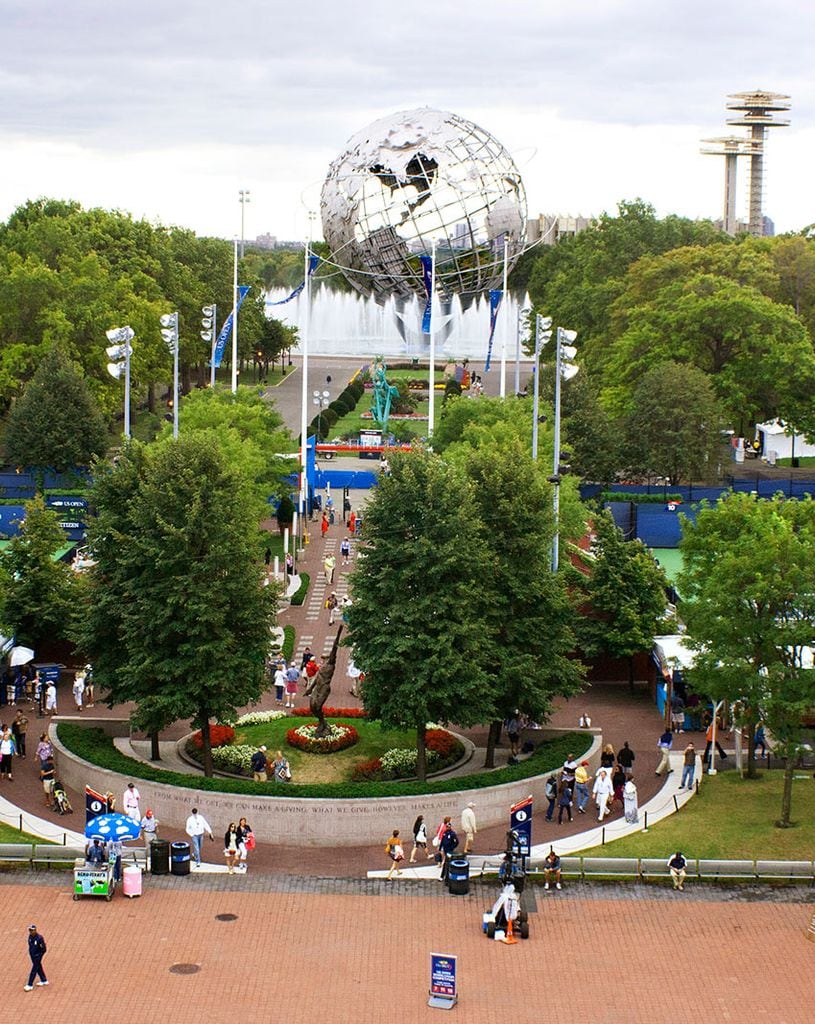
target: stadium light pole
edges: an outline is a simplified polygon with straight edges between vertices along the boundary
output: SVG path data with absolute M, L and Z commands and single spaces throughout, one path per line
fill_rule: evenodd
M 178 311 L 160 316 L 161 335 L 173 357 L 173 436 L 175 440 L 178 436 L 179 396 L 178 392 L 179 378 L 179 346 Z
M 556 331 L 556 372 L 555 387 L 553 476 L 549 478 L 554 487 L 553 509 L 554 515 L 554 534 L 552 550 L 552 572 L 557 573 L 559 565 L 559 503 L 562 468 L 560 464 L 561 383 L 562 379 L 572 379 L 579 371 L 578 366 L 572 362 L 578 351 L 570 343 L 576 340 L 578 334 L 574 331 L 558 327 Z
M 203 340 L 211 343 L 210 378 L 210 386 L 214 388 L 215 382 L 215 347 L 217 339 L 217 304 L 212 304 L 202 307 L 201 311 L 203 315 L 201 322 L 202 328 L 200 336 Z
M 130 357 L 132 352 L 131 341 L 135 337 L 135 333 L 129 325 L 118 328 L 114 328 L 106 332 L 107 339 L 115 344 L 106 348 L 106 354 L 111 361 L 107 364 L 107 371 L 117 380 L 124 374 L 125 381 L 124 398 L 124 436 L 129 439 L 131 435 L 130 384 Z
M 547 344 L 551 337 L 551 329 L 552 321 L 551 317 L 545 317 L 536 314 L 534 378 L 533 405 L 532 452 L 533 461 L 538 459 L 538 439 L 540 418 L 539 413 L 539 396 L 540 362 L 541 348 Z

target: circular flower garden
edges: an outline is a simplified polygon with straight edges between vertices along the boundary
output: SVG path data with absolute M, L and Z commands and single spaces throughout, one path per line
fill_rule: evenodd
M 336 723 L 328 723 L 328 736 L 317 737 L 318 723 L 309 723 L 287 731 L 286 737 L 287 743 L 295 748 L 311 753 L 328 754 L 340 751 L 352 746 L 358 742 L 359 734 L 353 726 Z

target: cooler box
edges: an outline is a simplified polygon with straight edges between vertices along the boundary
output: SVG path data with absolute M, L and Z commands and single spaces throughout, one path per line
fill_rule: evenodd
M 142 896 L 142 873 L 141 868 L 137 865 L 130 865 L 124 868 L 123 875 L 123 894 L 128 897 Z

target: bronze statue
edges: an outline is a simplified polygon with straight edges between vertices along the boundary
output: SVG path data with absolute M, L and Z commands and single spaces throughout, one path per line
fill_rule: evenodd
M 319 720 L 315 733 L 315 738 L 321 738 L 328 735 L 329 729 L 324 716 L 323 708 L 330 693 L 331 684 L 336 664 L 336 656 L 342 631 L 344 627 L 340 625 L 329 656 L 320 667 L 317 673 L 305 688 L 304 694 L 309 697 L 310 712 Z

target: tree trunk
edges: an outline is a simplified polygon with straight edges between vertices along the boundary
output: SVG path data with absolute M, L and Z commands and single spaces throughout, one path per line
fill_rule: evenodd
M 791 827 L 791 806 L 792 788 L 794 768 L 794 760 L 793 751 L 789 745 L 786 751 L 786 763 L 784 775 L 784 785 L 782 797 L 781 817 L 776 823 L 776 827 L 783 828 Z
M 158 729 L 150 732 L 151 751 L 150 758 L 151 761 L 161 761 L 159 746 L 159 734 Z
M 147 403 L 148 411 L 152 414 L 154 414 L 156 410 L 156 406 L 155 383 L 149 383 L 147 391 Z
M 426 726 L 423 722 L 417 729 L 417 777 L 419 781 L 425 781 L 426 777 Z
M 747 764 L 746 777 L 750 779 L 757 778 L 754 737 L 757 724 L 755 711 L 750 709 L 746 716 L 747 748 Z
M 213 777 L 214 773 L 212 755 L 211 740 L 209 730 L 209 714 L 207 709 L 201 708 L 198 716 L 202 734 L 202 758 L 204 774 L 207 777 Z
M 502 724 L 501 720 L 490 721 L 484 766 L 491 769 L 495 767 L 495 750 L 501 734 Z

